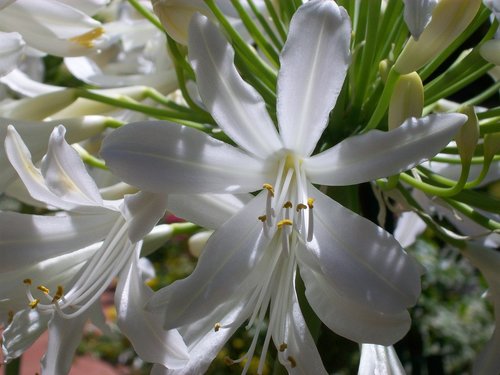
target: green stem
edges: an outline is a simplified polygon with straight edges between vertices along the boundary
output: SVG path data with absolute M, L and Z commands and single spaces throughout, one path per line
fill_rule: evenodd
M 153 14 L 147 9 L 142 6 L 138 0 L 128 0 L 129 3 L 143 16 L 162 32 L 166 32 L 163 26 L 156 16 Z
M 377 128 L 377 127 L 385 114 L 389 104 L 394 87 L 400 75 L 392 67 L 389 73 L 381 96 L 377 106 L 374 111 L 368 123 L 363 130 L 363 132 L 373 129 Z
M 460 212 L 472 220 L 485 228 L 489 229 L 493 231 L 500 231 L 500 223 L 481 214 L 468 205 L 449 198 L 442 198 L 447 203 L 453 208 Z

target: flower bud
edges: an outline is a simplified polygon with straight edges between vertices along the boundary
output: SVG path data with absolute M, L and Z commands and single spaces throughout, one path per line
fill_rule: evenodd
M 495 132 L 497 133 L 489 133 L 484 136 L 483 146 L 484 152 L 484 158 L 487 160 L 492 160 L 494 156 L 498 153 L 500 153 L 500 132 Z
M 468 116 L 468 119 L 460 129 L 455 139 L 462 162 L 463 161 L 470 162 L 474 154 L 475 149 L 479 138 L 479 127 L 478 120 L 473 107 L 472 106 L 468 106 L 461 110 L 461 112 Z
M 411 37 L 396 62 L 394 67 L 397 72 L 401 74 L 406 74 L 417 70 L 441 53 L 445 49 L 463 32 L 475 16 L 481 4 L 481 0 L 441 0 L 434 9 L 431 21 L 424 30 L 417 41 Z
M 399 77 L 392 94 L 389 107 L 388 122 L 389 130 L 397 129 L 404 121 L 410 117 L 421 117 L 424 103 L 424 91 L 422 82 L 419 75 L 415 72 Z
M 481 45 L 479 52 L 482 57 L 489 62 L 494 64 L 498 66 L 500 66 L 500 39 L 493 39 L 495 40 L 490 40 Z
M 195 234 L 190 237 L 188 241 L 188 246 L 190 254 L 196 258 L 200 256 L 203 249 L 210 236 L 212 235 L 213 231 L 203 231 Z

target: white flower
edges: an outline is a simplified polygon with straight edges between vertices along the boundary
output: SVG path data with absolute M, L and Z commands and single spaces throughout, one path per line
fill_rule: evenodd
M 197 84 L 204 103 L 221 128 L 240 148 L 230 146 L 193 129 L 163 122 L 150 122 L 127 125 L 111 134 L 105 141 L 101 153 L 112 171 L 129 183 L 149 191 L 183 194 L 248 192 L 265 188 L 211 236 L 192 275 L 158 292 L 147 305 L 151 311 L 165 311 L 165 327 L 178 327 L 189 348 L 191 359 L 187 367 L 172 374 L 202 373 L 224 343 L 245 320 L 259 332 L 269 309 L 269 322 L 263 348 L 265 354 L 272 338 L 281 363 L 292 373 L 321 374 L 325 371 L 301 312 L 295 290 L 295 282 L 298 268 L 306 286 L 306 297 L 318 317 L 332 330 L 355 341 L 389 345 L 401 338 L 409 328 L 410 318 L 406 309 L 414 304 L 420 291 L 419 268 L 390 234 L 335 202 L 311 184 L 351 185 L 394 174 L 412 167 L 440 150 L 467 119 L 459 114 L 438 115 L 409 120 L 392 132 L 374 131 L 346 139 L 330 149 L 311 157 L 344 82 L 349 59 L 350 22 L 346 11 L 330 1 L 311 1 L 300 7 L 291 21 L 289 35 L 281 56 L 277 97 L 278 133 L 258 93 L 241 79 L 233 63 L 234 52 L 215 27 L 203 16 L 194 16 L 189 33 L 189 57 L 197 75 Z M 245 358 L 252 358 L 258 337 L 257 333 Z M 263 367 L 265 355 L 261 356 L 259 371 Z M 197 206 L 203 217 L 203 206 Z
M 434 8 L 437 4 L 438 0 L 405 0 L 404 3 L 405 6 L 404 11 L 404 18 L 407 25 L 414 39 L 417 40 L 427 25 L 430 21 L 432 16 L 432 12 Z
M 177 330 L 162 330 L 159 316 L 143 311 L 142 307 L 153 292 L 144 284 L 138 275 L 138 259 L 143 237 L 151 230 L 165 211 L 166 196 L 142 192 L 119 201 L 106 201 L 101 198 L 97 187 L 87 172 L 78 155 L 64 139 L 65 128 L 57 126 L 51 134 L 48 150 L 39 170 L 33 165 L 29 151 L 14 128 L 9 126 L 5 143 L 6 154 L 33 198 L 55 208 L 66 211 L 63 215 L 45 216 L 0 212 L 0 250 L 5 258 L 0 267 L 0 280 L 9 282 L 15 288 L 2 290 L 0 297 L 0 311 L 13 313 L 21 308 L 4 334 L 4 349 L 6 358 L 11 358 L 24 348 L 32 336 L 39 334 L 40 330 L 26 330 L 23 326 L 24 319 L 41 320 L 41 328 L 49 321 L 51 341 L 43 369 L 62 366 L 67 373 L 71 355 L 80 337 L 71 328 L 81 327 L 101 295 L 115 276 L 120 278 L 115 296 L 119 326 L 124 334 L 128 336 L 138 353 L 144 360 L 175 368 L 185 365 L 187 358 L 186 348 Z M 19 287 L 25 283 L 25 301 L 21 302 L 15 281 Z M 37 310 L 39 317 L 28 311 L 28 301 L 30 307 Z M 34 288 L 33 281 L 41 286 Z

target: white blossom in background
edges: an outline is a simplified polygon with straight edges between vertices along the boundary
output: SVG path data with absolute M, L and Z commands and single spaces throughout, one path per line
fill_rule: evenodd
M 437 4 L 439 0 L 404 0 L 404 18 L 407 25 L 414 39 L 417 41 L 424 29 L 430 21 L 432 16 L 432 12 L 434 8 Z
M 42 366 L 45 373 L 67 373 L 71 364 L 71 359 L 81 336 L 79 333 L 88 317 L 95 317 L 100 296 L 117 275 L 119 280 L 115 296 L 119 328 L 130 340 L 143 360 L 174 368 L 183 366 L 188 360 L 185 344 L 176 330 L 162 330 L 162 317 L 144 311 L 142 307 L 153 292 L 144 284 L 139 272 L 138 263 L 142 240 L 151 230 L 166 210 L 166 196 L 142 192 L 117 201 L 104 201 L 78 155 L 64 139 L 65 129 L 59 125 L 51 134 L 48 150 L 39 168 L 32 164 L 30 152 L 14 128 L 10 126 L 7 133 L 5 148 L 10 161 L 33 198 L 63 211 L 59 214 L 42 216 L 0 211 L 0 250 L 7 261 L 1 263 L 1 280 L 14 288 L 2 291 L 0 305 L 4 323 L 7 318 L 12 321 L 3 334 L 3 351 L 7 360 L 19 355 L 49 326 L 49 348 Z M 18 288 L 25 283 L 24 303 L 20 298 Z M 42 265 L 49 266 L 50 273 L 43 272 Z M 28 320 L 32 322 L 31 328 L 26 325 Z
M 269 309 L 269 321 L 258 371 L 262 371 L 265 355 L 272 339 L 278 351 L 279 360 L 291 373 L 322 374 L 325 370 L 306 325 L 295 293 L 295 279 L 298 268 L 306 286 L 306 296 L 315 313 L 330 329 L 354 341 L 390 345 L 401 338 L 409 328 L 410 319 L 406 309 L 414 304 L 420 291 L 420 268 L 414 259 L 407 255 L 396 240 L 381 228 L 341 206 L 311 185 L 351 185 L 391 175 L 410 168 L 435 154 L 449 141 L 467 118 L 458 114 L 434 115 L 418 119 L 410 119 L 397 129 L 389 132 L 374 131 L 348 138 L 322 153 L 311 156 L 320 137 L 343 84 L 349 60 L 350 22 L 344 9 L 329 1 L 311 1 L 300 7 L 292 19 L 287 41 L 281 55 L 277 99 L 278 133 L 258 93 L 241 79 L 233 63 L 234 52 L 215 27 L 203 16 L 194 16 L 189 32 L 189 57 L 197 75 L 197 84 L 203 101 L 220 127 L 239 147 L 229 146 L 193 129 L 166 122 L 146 122 L 127 125 L 115 131 L 105 140 L 101 153 L 110 169 L 126 182 L 148 191 L 181 194 L 219 193 L 243 193 L 264 189 L 211 236 L 192 274 L 155 294 L 148 304 L 148 310 L 165 314 L 165 328 L 178 328 L 189 348 L 191 359 L 187 366 L 170 374 L 202 373 L 226 341 L 244 321 L 258 332 L 263 326 L 266 313 Z M 252 357 L 259 336 L 256 332 L 247 354 L 236 362 Z M 156 374 L 165 371 L 156 366 Z
M 370 344 L 361 344 L 361 355 L 358 375 L 407 375 L 403 368 L 394 348 L 391 346 L 385 346 Z

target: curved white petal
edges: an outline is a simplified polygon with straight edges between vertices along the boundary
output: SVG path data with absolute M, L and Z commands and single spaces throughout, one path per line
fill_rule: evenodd
M 21 57 L 22 52 L 25 44 L 20 34 L 15 32 L 11 33 L 4 33 L 0 32 L 0 77 L 6 75 L 16 67 Z
M 47 350 L 41 361 L 41 368 L 44 374 L 66 374 L 70 371 L 75 353 L 83 334 L 83 329 L 89 317 L 89 310 L 75 318 L 69 319 L 64 318 L 55 313 L 49 323 L 48 328 L 49 333 Z M 96 302 L 92 307 L 96 308 Z
M 450 141 L 461 125 L 466 122 L 467 116 L 460 114 L 435 114 L 420 118 L 410 118 L 398 128 L 387 132 L 375 130 L 348 138 L 328 150 L 304 160 L 303 164 L 308 176 L 313 183 L 324 184 L 334 186 L 356 184 L 395 174 L 409 169 L 434 156 Z
M 335 104 L 343 84 L 349 61 L 349 48 L 351 29 L 349 17 L 344 8 L 338 7 L 334 1 L 312 1 L 306 3 L 299 8 L 293 17 L 290 26 L 289 34 L 280 58 L 281 66 L 278 77 L 277 113 L 280 133 L 286 148 L 294 150 L 301 155 L 310 155 L 327 124 L 329 114 Z
M 115 301 L 118 317 L 118 326 L 131 342 L 135 350 L 144 361 L 161 364 L 170 368 L 181 368 L 185 366 L 189 359 L 187 348 L 180 334 L 175 330 L 163 330 L 164 313 L 155 314 L 144 310 L 144 305 L 154 292 L 145 284 L 139 275 L 137 251 L 130 257 L 132 258 L 128 265 L 120 274 L 120 278 L 115 295 Z
M 102 206 L 103 202 L 97 186 L 88 173 L 81 159 L 75 150 L 66 142 L 65 137 L 66 129 L 61 124 L 53 130 L 49 140 L 47 155 L 43 159 L 41 165 L 41 170 L 46 186 L 54 193 L 62 199 L 76 204 Z
M 179 217 L 208 229 L 216 229 L 233 216 L 249 202 L 254 197 L 250 194 L 241 194 L 237 195 L 227 194 L 204 194 L 200 195 L 171 195 L 168 205 L 169 211 Z
M 94 52 L 95 42 L 102 33 L 99 22 L 74 8 L 55 0 L 46 0 L 42 2 L 35 0 L 17 0 L 0 12 L 0 24 L 3 30 L 19 32 L 30 46 L 51 54 L 59 56 L 77 56 Z
M 126 196 L 124 200 L 124 205 L 122 210 L 129 226 L 128 233 L 129 237 L 132 243 L 138 242 L 146 236 L 154 227 L 163 216 L 167 207 L 167 196 L 164 194 L 155 194 L 141 191 L 133 195 Z
M 394 314 L 384 314 L 371 309 L 366 306 L 355 302 L 347 296 L 342 296 L 321 273 L 316 272 L 307 265 L 300 264 L 300 274 L 304 281 L 306 288 L 306 298 L 317 315 L 325 325 L 337 334 L 359 343 L 374 343 L 382 345 L 391 345 L 402 338 L 409 330 L 411 321 L 408 312 L 404 311 Z
M 34 97 L 38 95 L 46 94 L 51 92 L 64 90 L 64 87 L 47 84 L 39 82 L 33 79 L 23 72 L 18 69 L 15 69 L 8 74 L 0 78 L 0 82 L 4 83 L 6 85 L 15 92 L 27 97 Z
M 238 149 L 215 139 L 199 131 L 172 123 L 151 121 L 126 125 L 116 130 L 104 139 L 101 154 L 110 170 L 127 183 L 152 192 L 185 194 L 196 193 L 232 193 L 253 191 L 261 188 L 267 179 L 264 161 L 250 156 Z
M 47 325 L 52 315 L 44 315 L 35 310 L 29 308 L 20 311 L 15 314 L 12 322 L 3 332 L 2 337 L 3 339 L 2 348 L 4 355 L 4 360 L 7 362 L 22 355 L 47 328 Z
M 178 329 L 187 345 L 190 359 L 185 367 L 178 369 L 169 369 L 158 365 L 154 365 L 151 375 L 181 375 L 204 374 L 224 345 L 234 333 L 244 322 L 250 314 L 253 307 L 247 304 L 247 296 L 242 295 L 235 299 L 229 299 L 218 306 L 213 310 L 208 312 L 199 320 L 186 325 Z M 230 323 L 227 327 L 223 327 L 216 331 L 214 327 L 216 323 Z
M 71 252 L 102 240 L 110 230 L 116 219 L 116 213 L 112 212 L 106 215 L 44 216 L 21 214 L 13 212 L 0 212 L 0 256 L 2 260 L 0 264 L 0 272 L 8 272 L 39 261 Z
M 244 81 L 238 73 L 234 64 L 234 51 L 227 41 L 223 38 L 219 31 L 207 18 L 200 15 L 195 15 L 190 26 L 189 49 L 189 57 L 197 75 L 197 85 L 203 102 L 218 124 L 230 138 L 247 151 L 263 159 L 281 149 L 282 145 L 274 125 L 266 110 L 264 101 L 254 88 Z
M 77 9 L 82 12 L 88 15 L 93 16 L 97 11 L 101 9 L 109 3 L 109 0 L 57 0 L 58 2 L 63 3 L 67 5 Z
M 241 284 L 259 262 L 272 236 L 266 236 L 263 231 L 263 223 L 257 218 L 265 207 L 266 193 L 261 193 L 238 213 L 223 225 L 212 235 L 200 257 L 197 266 L 191 275 L 185 279 L 177 281 L 171 285 L 157 292 L 148 303 L 147 308 L 152 311 L 168 311 L 165 323 L 165 328 L 173 328 L 188 324 L 199 319 L 231 297 L 233 293 L 241 292 Z
M 63 197 L 59 196 L 57 192 L 52 191 L 48 186 L 40 170 L 35 167 L 31 159 L 31 154 L 14 127 L 9 126 L 7 130 L 7 136 L 5 140 L 5 150 L 12 165 L 16 170 L 32 197 L 37 200 L 62 209 L 90 213 L 103 213 L 106 209 L 93 202 L 86 201 L 82 199 L 76 199 L 75 201 L 67 200 Z M 68 180 L 71 184 L 74 188 L 74 181 Z
M 417 236 L 421 234 L 426 228 L 426 223 L 414 212 L 410 211 L 408 212 L 403 212 L 398 219 L 396 227 L 394 231 L 394 237 L 396 238 L 403 248 L 409 247 L 415 243 Z
M 361 355 L 358 375 L 407 375 L 404 370 L 393 346 L 384 346 L 372 344 L 362 344 L 361 349 Z
M 437 3 L 437 0 L 404 0 L 404 19 L 414 39 L 417 40 L 427 24 L 429 23 L 432 15 L 432 12 Z
M 315 199 L 314 210 L 314 239 L 306 244 L 308 251 L 300 256 L 302 260 L 307 262 L 315 271 L 323 274 L 339 294 L 371 309 L 381 312 L 393 314 L 398 313 L 415 304 L 420 291 L 420 269 L 417 262 L 405 252 L 393 236 L 368 220 L 345 208 L 310 185 L 309 194 Z

